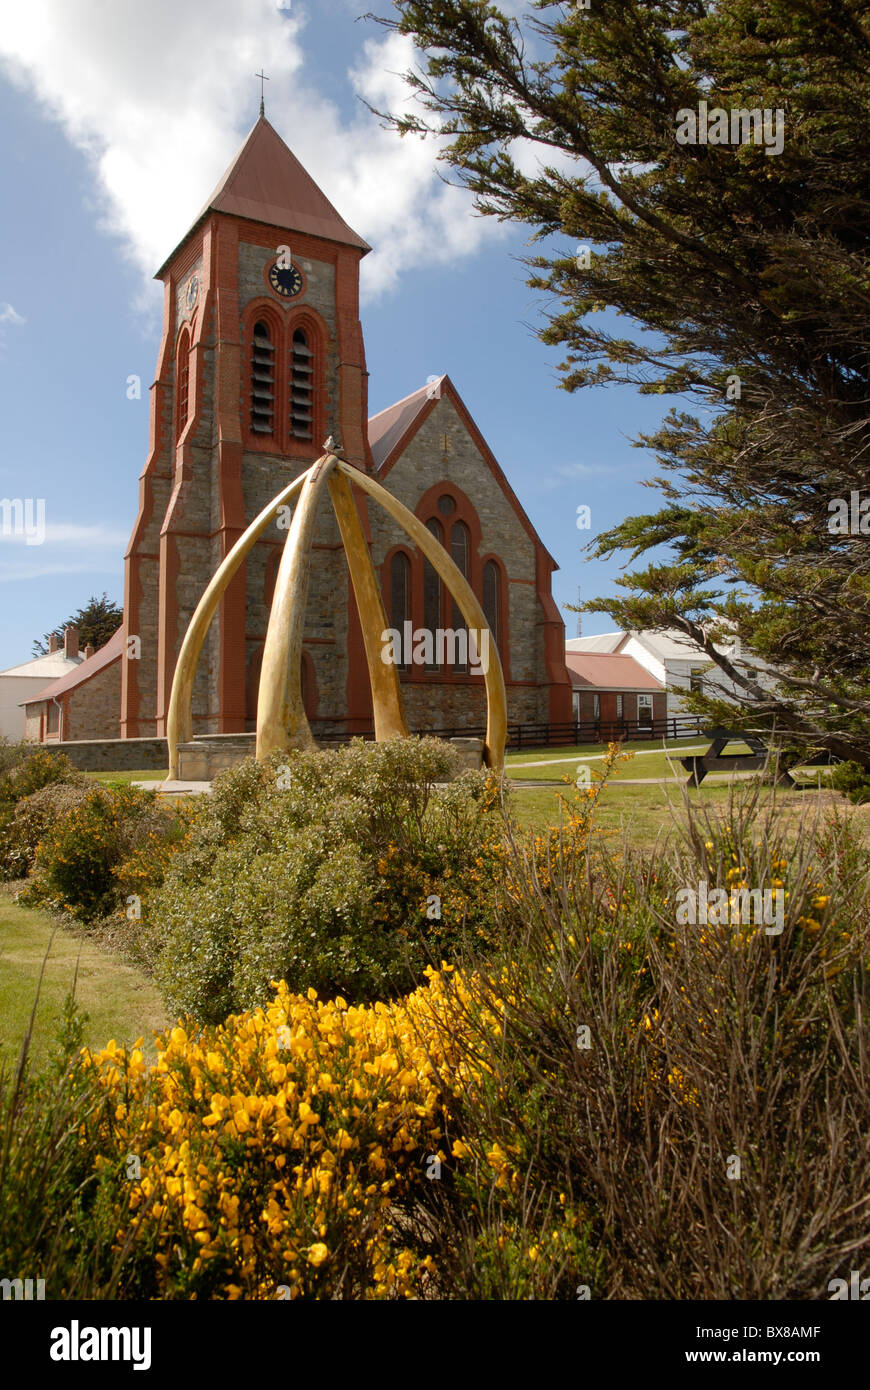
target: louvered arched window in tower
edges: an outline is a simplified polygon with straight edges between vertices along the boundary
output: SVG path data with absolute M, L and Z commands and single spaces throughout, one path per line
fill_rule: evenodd
M 275 347 L 269 325 L 262 319 L 254 324 L 251 359 L 251 431 L 259 435 L 272 435 L 274 431 L 275 409 Z
M 309 342 L 309 336 L 303 328 L 297 328 L 292 336 L 290 367 L 290 436 L 307 441 L 313 439 L 314 415 L 314 355 Z
M 176 406 L 176 429 L 175 434 L 176 442 L 180 437 L 187 423 L 189 404 L 189 370 L 190 336 L 189 332 L 186 328 L 182 331 L 178 344 L 176 362 L 177 397 Z

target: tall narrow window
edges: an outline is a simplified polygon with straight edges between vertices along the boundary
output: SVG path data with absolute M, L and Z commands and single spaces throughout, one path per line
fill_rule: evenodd
M 493 561 L 489 561 L 484 565 L 483 574 L 483 609 L 497 648 L 501 642 L 500 619 L 501 597 L 501 575 L 498 565 Z
M 438 670 L 438 659 L 437 633 L 441 626 L 441 582 L 437 572 L 428 560 L 424 559 L 423 589 L 424 613 L 424 627 L 432 634 L 433 652 L 433 663 L 425 669 Z M 439 543 L 443 545 L 443 533 L 441 525 L 434 517 L 426 523 L 427 528 Z
M 390 562 L 390 623 L 392 628 L 398 631 L 401 637 L 403 657 L 405 655 L 404 636 L 404 623 L 411 618 L 411 601 L 410 584 L 411 570 L 409 558 L 402 552 L 396 552 Z M 407 669 L 409 664 L 405 661 L 400 661 L 398 669 Z
M 178 345 L 176 363 L 177 394 L 176 441 L 180 438 L 187 422 L 189 397 L 189 362 L 190 340 L 189 332 L 185 329 L 182 333 Z
M 290 435 L 295 438 L 309 440 L 313 439 L 313 405 L 314 355 L 309 345 L 308 337 L 304 329 L 298 328 L 293 333 L 290 370 Z
M 468 529 L 463 522 L 456 522 L 451 529 L 451 555 L 454 562 L 464 577 L 468 579 L 468 571 L 470 540 Z M 465 624 L 459 605 L 453 600 L 451 626 L 456 633 L 464 630 Z M 468 669 L 468 662 L 457 659 L 453 663 L 453 673 L 465 673 Z M 461 654 L 458 648 L 458 639 L 455 639 L 454 655 L 458 659 Z
M 261 320 L 254 325 L 251 367 L 251 428 L 253 432 L 262 435 L 274 434 L 275 382 L 275 349 L 268 324 Z

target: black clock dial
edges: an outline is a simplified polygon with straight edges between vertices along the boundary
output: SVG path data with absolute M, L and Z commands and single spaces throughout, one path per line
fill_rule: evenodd
M 269 281 L 274 291 L 283 297 L 289 298 L 298 294 L 303 289 L 303 279 L 296 267 L 292 265 L 281 267 L 276 263 L 271 266 L 269 273 Z

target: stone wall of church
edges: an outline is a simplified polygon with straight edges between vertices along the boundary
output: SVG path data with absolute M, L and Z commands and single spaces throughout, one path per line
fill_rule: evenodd
M 383 484 L 413 512 L 422 496 L 436 483 L 454 484 L 471 500 L 481 524 L 480 556 L 496 555 L 503 563 L 507 576 L 508 634 L 506 675 L 509 722 L 546 722 L 549 718 L 549 698 L 543 646 L 542 615 L 537 595 L 535 546 L 507 496 L 489 468 L 448 396 L 442 397 L 383 480 Z M 448 682 L 427 681 L 403 684 L 409 721 L 437 726 L 479 724 L 485 716 L 484 689 Z M 389 576 L 382 569 L 388 551 L 405 540 L 403 531 L 371 500 L 369 506 L 374 562 L 389 607 Z M 446 454 L 443 448 L 443 435 L 449 436 Z
M 451 728 L 478 728 L 486 724 L 486 696 L 482 680 L 470 683 L 426 681 L 409 681 L 400 677 L 406 718 L 410 731 Z M 539 693 L 535 686 L 507 686 L 508 724 L 539 722 Z

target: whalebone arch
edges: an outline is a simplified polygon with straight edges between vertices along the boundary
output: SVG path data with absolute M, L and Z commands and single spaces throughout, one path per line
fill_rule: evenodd
M 192 704 L 193 680 L 207 632 L 223 595 L 242 563 L 282 508 L 296 502 L 278 568 L 262 660 L 257 701 L 256 757 L 261 762 L 277 751 L 315 746 L 302 698 L 302 646 L 315 515 L 325 488 L 328 492 L 338 524 L 360 618 L 371 686 L 376 741 L 409 737 L 397 668 L 382 659 L 382 634 L 389 626 L 368 545 L 354 500 L 352 484 L 379 504 L 430 562 L 450 592 L 469 630 L 487 636 L 488 658 L 483 669 L 487 706 L 487 725 L 484 754 L 488 766 L 502 768 L 506 738 L 506 694 L 502 665 L 484 612 L 468 580 L 424 524 L 386 488 L 339 457 L 331 438 L 323 447 L 328 450 L 303 473 L 280 491 L 252 522 L 222 562 L 202 596 L 188 626 L 175 668 L 167 724 L 171 780 L 178 775 L 178 746 L 193 739 Z

